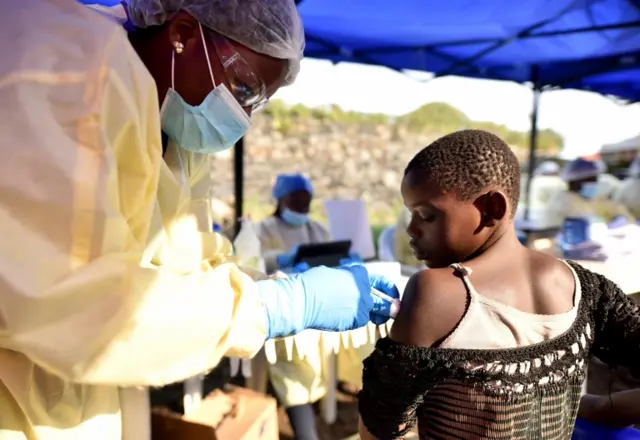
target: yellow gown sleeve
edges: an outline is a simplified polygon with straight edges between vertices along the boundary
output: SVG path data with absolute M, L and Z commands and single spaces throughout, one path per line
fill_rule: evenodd
M 314 221 L 313 223 L 316 228 L 318 229 L 318 233 L 321 237 L 321 241 L 324 242 L 328 242 L 332 241 L 332 239 L 331 234 L 329 230 L 326 226 L 319 222 Z
M 610 221 L 617 217 L 621 216 L 626 218 L 631 221 L 635 221 L 635 217 L 631 213 L 627 207 L 615 201 L 610 200 L 606 199 L 597 199 L 593 201 L 593 206 L 594 212 L 606 221 Z
M 266 272 L 271 273 L 279 269 L 277 262 L 277 257 L 281 254 L 286 251 L 281 238 L 273 234 L 272 228 L 269 227 L 269 217 L 258 224 L 257 232 L 261 245 L 262 256 L 265 262 Z
M 623 181 L 621 186 L 614 195 L 613 200 L 616 203 L 626 207 L 629 211 L 636 219 L 640 219 L 640 178 L 634 177 L 630 177 Z
M 185 379 L 214 367 L 223 355 L 251 356 L 264 344 L 267 319 L 254 282 L 230 262 L 212 266 L 204 257 L 181 272 L 143 261 L 157 196 L 162 156 L 157 94 L 153 80 L 129 44 L 126 35 L 117 28 L 103 47 L 106 52 L 94 54 L 93 66 L 85 71 L 52 74 L 48 70 L 31 71 L 0 81 L 0 100 L 13 108 L 0 122 L 6 148 L 0 166 L 0 279 L 0 347 L 22 353 L 39 366 L 60 377 L 73 382 L 130 386 L 160 385 Z

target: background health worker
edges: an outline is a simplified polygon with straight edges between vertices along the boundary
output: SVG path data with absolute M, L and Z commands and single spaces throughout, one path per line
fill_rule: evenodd
M 305 338 L 298 338 L 296 344 L 303 344 L 302 349 L 293 350 L 290 357 L 285 340 L 275 341 L 276 360 L 268 365 L 269 379 L 280 404 L 285 407 L 296 440 L 318 440 L 318 436 L 313 405 L 327 394 L 327 387 L 336 385 L 326 382 L 327 373 L 323 371 L 323 364 L 320 332 L 306 332 Z M 258 224 L 258 235 L 268 273 L 281 269 L 291 268 L 299 245 L 327 242 L 331 240 L 330 234 L 325 226 L 309 218 L 309 213 L 313 195 L 312 181 L 301 174 L 279 174 L 272 189 L 272 196 L 276 203 L 275 212 Z
M 293 342 L 297 349 L 290 354 L 286 340 L 275 341 L 276 361 L 269 365 L 269 378 L 279 401 L 286 409 L 297 440 L 314 440 L 319 437 L 316 431 L 314 410 L 312 404 L 323 398 L 336 384 L 331 382 L 332 375 L 327 371 L 323 358 L 322 341 L 319 332 L 305 332 L 304 337 L 295 337 Z M 272 196 L 276 203 L 275 213 L 259 224 L 258 233 L 268 272 L 292 267 L 299 245 L 332 241 L 330 234 L 324 225 L 310 218 L 309 214 L 313 195 L 313 186 L 311 180 L 301 174 L 282 174 L 277 177 L 272 190 Z M 351 337 L 344 337 L 337 354 L 337 376 L 341 390 L 348 393 L 356 393 L 361 388 L 362 378 L 362 361 L 372 353 L 375 344 L 375 340 L 360 341 L 356 345 Z M 291 268 L 296 272 L 301 272 L 307 269 L 303 263 Z M 359 259 L 358 254 L 353 254 L 350 258 Z
M 602 167 L 596 162 L 578 158 L 566 164 L 561 174 L 562 179 L 567 183 L 567 190 L 555 191 L 548 200 L 545 215 L 547 219 L 545 223 L 554 226 L 561 226 L 566 218 L 572 217 L 591 218 L 599 218 L 605 221 L 609 221 L 619 216 L 631 218 L 631 216 L 625 207 L 605 198 L 598 197 L 598 178 L 602 172 Z
M 304 244 L 321 243 L 331 241 L 330 233 L 325 226 L 309 217 L 310 208 L 313 196 L 313 188 L 311 180 L 301 174 L 281 174 L 277 176 L 272 191 L 272 196 L 276 203 L 276 207 L 274 213 L 259 223 L 258 230 L 263 256 L 268 273 L 291 266 L 296 255 L 298 246 Z
M 115 22 L 74 1 L 24 0 L 7 2 L 0 17 L 0 36 L 11 43 L 0 48 L 0 127 L 4 159 L 0 164 L 0 281 L 0 439 L 139 440 L 149 434 L 145 391 L 127 387 L 164 385 L 210 370 L 223 355 L 252 356 L 267 338 L 284 336 L 310 328 L 340 331 L 364 325 L 384 304 L 375 303 L 369 292 L 372 286 L 396 296 L 396 287 L 382 278 L 369 276 L 363 266 L 340 269 L 319 268 L 289 279 L 255 281 L 231 261 L 232 247 L 226 239 L 201 226 L 198 195 L 190 192 L 196 181 L 206 175 L 206 155 L 229 148 L 249 129 L 251 111 L 296 75 L 303 48 L 303 31 L 293 0 L 200 1 L 192 0 L 130 0 L 128 16 L 137 29 L 128 36 Z
M 640 219 L 640 155 L 638 155 L 631 164 L 628 171 L 628 175 L 614 196 L 614 200 L 618 203 L 627 208 L 636 219 Z

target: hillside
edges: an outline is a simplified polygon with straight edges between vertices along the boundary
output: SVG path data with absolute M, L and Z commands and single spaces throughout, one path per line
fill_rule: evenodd
M 418 151 L 440 136 L 458 130 L 468 128 L 481 128 L 495 133 L 509 143 L 521 160 L 526 156 L 529 133 L 510 130 L 506 127 L 489 122 L 472 121 L 461 111 L 445 103 L 430 103 L 402 117 L 393 118 L 380 114 L 362 114 L 344 111 L 337 106 L 326 108 L 309 108 L 299 105 L 288 107 L 280 101 L 272 101 L 264 112 L 254 117 L 253 125 L 246 137 L 245 146 L 245 184 L 246 210 L 255 218 L 262 218 L 272 211 L 271 186 L 276 174 L 286 172 L 303 172 L 312 178 L 317 198 L 364 198 L 368 203 L 372 223 L 392 223 L 401 205 L 399 187 L 403 171 L 409 159 Z M 230 155 L 216 156 L 215 169 L 217 180 L 216 193 L 225 200 L 233 200 L 233 164 Z M 551 153 L 562 149 L 563 137 L 552 131 L 546 130 L 539 133 L 539 149 Z M 315 216 L 322 216 L 319 202 L 313 209 Z

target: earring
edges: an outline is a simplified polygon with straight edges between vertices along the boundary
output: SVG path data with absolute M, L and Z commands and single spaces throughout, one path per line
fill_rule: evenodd
M 173 44 L 175 51 L 176 54 L 180 54 L 182 53 L 184 49 L 184 45 L 181 42 L 177 41 Z

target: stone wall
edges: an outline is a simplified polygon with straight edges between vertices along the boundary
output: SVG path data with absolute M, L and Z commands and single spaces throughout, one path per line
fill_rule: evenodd
M 372 224 L 393 222 L 401 205 L 399 188 L 405 166 L 415 153 L 438 137 L 439 133 L 421 134 L 411 133 L 399 125 L 349 124 L 311 118 L 286 119 L 286 128 L 281 121 L 267 114 L 254 116 L 253 125 L 245 139 L 245 210 L 258 218 L 267 215 L 273 208 L 271 189 L 275 176 L 280 173 L 302 172 L 312 178 L 317 199 L 344 198 L 362 198 L 367 201 Z M 233 160 L 231 154 L 215 156 L 215 171 L 217 176 L 216 193 L 221 199 L 233 201 Z M 321 202 L 314 205 L 314 215 L 321 216 Z M 521 150 L 516 150 L 520 157 L 525 153 Z

